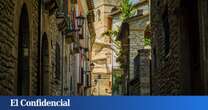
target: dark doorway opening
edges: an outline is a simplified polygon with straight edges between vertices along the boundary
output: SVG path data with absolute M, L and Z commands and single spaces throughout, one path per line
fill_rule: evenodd
M 18 47 L 18 67 L 17 90 L 17 95 L 29 95 L 30 81 L 29 83 L 30 79 L 29 65 L 29 61 L 30 45 L 29 47 L 30 42 L 29 37 L 30 39 L 29 30 L 29 21 L 27 8 L 25 4 L 24 4 L 21 10 L 20 22 L 19 27 Z
M 60 47 L 58 43 L 56 43 L 56 51 L 55 49 L 56 53 L 56 64 L 55 77 L 57 80 L 61 80 L 61 67 L 60 69 L 61 64 L 60 59 L 61 61 L 60 52 Z
M 189 72 L 187 76 L 189 76 L 189 94 L 196 95 L 204 94 L 204 85 L 201 72 L 200 69 L 200 47 L 199 30 L 198 15 L 198 11 L 197 0 L 184 0 L 182 1 L 183 11 L 182 9 L 184 17 L 183 20 L 184 29 L 186 34 L 185 35 L 185 40 L 184 44 L 186 44 L 186 48 L 184 48 L 184 51 L 187 51 L 186 56 L 188 57 L 186 58 L 188 62 L 185 64 L 188 64 L 187 69 L 189 70 L 186 72 Z
M 41 55 L 41 71 L 39 75 L 38 76 L 38 83 L 39 93 L 40 91 L 39 95 L 49 95 L 49 53 L 48 40 L 47 35 L 48 34 L 44 33 L 42 38 L 42 42 Z

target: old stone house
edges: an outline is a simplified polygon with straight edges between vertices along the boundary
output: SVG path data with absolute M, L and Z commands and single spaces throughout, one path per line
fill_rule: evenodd
M 0 95 L 71 95 L 71 87 L 74 85 L 71 85 L 72 80 L 70 76 L 70 66 L 74 59 L 69 60 L 70 58 L 70 46 L 66 40 L 67 36 L 66 32 L 68 23 L 66 15 L 68 10 L 68 0 L 4 0 L 0 2 L 0 44 L 0 91 L 1 89 Z M 86 22 L 86 26 L 88 27 L 89 22 Z
M 152 44 L 152 59 L 153 57 L 152 66 L 153 76 L 152 85 L 153 95 L 203 95 L 208 94 L 207 84 L 208 78 L 207 80 L 208 69 L 207 71 L 208 63 L 208 48 L 207 44 L 208 40 L 207 31 L 207 7 L 208 1 L 204 0 L 151 0 L 151 18 Z
M 110 14 L 112 9 L 116 6 L 119 1 L 120 0 L 94 0 L 94 10 L 95 20 L 94 24 L 96 36 L 94 42 L 92 46 L 92 61 L 95 65 L 95 66 L 92 72 L 92 79 L 91 81 L 92 85 L 91 89 L 92 91 L 92 95 L 102 95 L 107 96 L 112 94 L 112 56 L 111 41 L 109 37 L 107 36 L 103 36 L 102 34 L 106 31 L 111 28 L 111 20 L 108 15 Z
M 65 54 L 66 56 L 66 60 L 69 65 L 67 70 L 65 70 L 69 73 L 67 77 L 70 79 L 66 80 L 67 84 L 70 84 L 70 95 L 83 96 L 87 96 L 91 95 L 91 56 L 92 42 L 95 40 L 93 39 L 95 36 L 95 32 L 93 24 L 94 20 L 94 13 L 93 8 L 94 10 L 94 5 L 92 0 L 75 0 L 74 2 L 72 1 L 68 1 L 68 7 L 69 7 L 68 11 L 68 15 L 70 18 L 70 24 L 72 24 L 72 28 L 69 31 L 66 37 L 67 44 L 65 45 L 67 46 L 69 51 Z M 79 27 L 78 20 L 73 18 L 76 18 L 81 15 L 82 17 L 83 21 L 83 25 L 80 29 Z
M 63 72 L 61 68 L 62 68 L 62 57 L 63 47 L 62 49 L 63 36 L 57 25 L 57 20 L 56 16 L 54 9 L 58 9 L 57 8 L 58 3 L 52 0 L 47 1 L 45 0 L 6 0 L 0 2 L 1 11 L 0 12 L 1 19 L 0 22 L 1 27 L 0 30 L 1 35 L 0 37 L 1 41 L 0 46 L 0 85 L 1 95 L 59 95 L 63 94 L 62 87 L 62 76 Z

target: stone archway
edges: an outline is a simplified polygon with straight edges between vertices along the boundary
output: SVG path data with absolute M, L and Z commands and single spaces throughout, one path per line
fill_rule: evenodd
M 29 50 L 30 40 L 29 25 L 29 21 L 28 12 L 26 4 L 23 4 L 23 6 L 21 10 L 20 22 L 19 27 L 18 47 L 18 64 L 17 87 L 17 95 L 29 95 L 30 81 L 30 75 L 29 66 L 30 68 L 29 62 L 30 57 L 29 59 L 30 48 Z
M 42 42 L 41 55 L 41 71 L 39 76 L 39 80 L 40 88 L 39 86 L 40 92 L 39 94 L 42 95 L 49 95 L 49 48 L 47 35 L 48 34 L 44 33 L 42 38 Z

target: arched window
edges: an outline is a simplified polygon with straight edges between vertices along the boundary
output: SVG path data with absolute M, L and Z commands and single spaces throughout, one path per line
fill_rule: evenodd
M 26 4 L 24 4 L 21 10 L 20 22 L 19 26 L 19 30 L 18 47 L 18 71 L 17 88 L 17 95 L 29 95 L 29 83 L 30 79 L 29 68 L 29 51 L 30 53 L 29 46 L 30 42 L 29 37 L 30 39 L 29 32 L 29 22 L 28 13 L 27 9 Z
M 56 63 L 55 76 L 56 79 L 60 80 L 61 76 L 61 72 L 60 65 L 61 64 L 60 61 L 61 60 L 60 57 L 60 47 L 58 43 L 56 43 L 56 47 L 55 54 L 56 56 L 55 57 Z
M 49 95 L 49 51 L 48 44 L 49 46 L 48 41 L 47 35 L 48 34 L 44 33 L 42 38 L 42 42 L 41 55 L 41 72 L 38 77 L 39 77 L 38 79 L 39 93 L 40 91 L 39 95 Z
M 96 13 L 97 21 L 101 21 L 101 11 L 98 9 Z

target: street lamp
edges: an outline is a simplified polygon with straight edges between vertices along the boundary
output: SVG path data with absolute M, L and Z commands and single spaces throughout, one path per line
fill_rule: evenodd
M 82 16 L 78 16 L 77 18 L 76 16 L 77 22 L 77 26 L 79 30 L 79 38 L 82 39 L 83 39 L 83 28 L 82 28 L 84 23 L 84 19 L 86 19 Z
M 77 24 L 78 28 L 82 28 L 82 25 L 83 27 L 85 17 L 81 16 L 77 16 L 79 17 L 76 17 L 77 21 Z
M 96 64 L 92 63 L 91 62 L 90 67 L 91 73 L 93 69 L 94 69 L 95 65 Z

